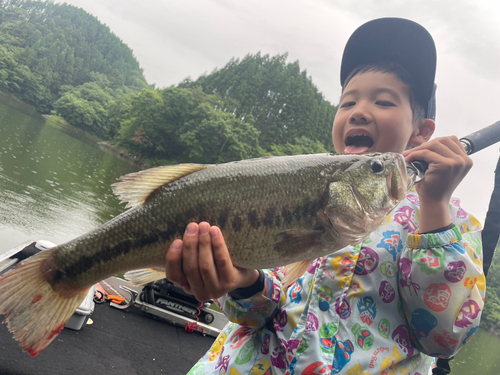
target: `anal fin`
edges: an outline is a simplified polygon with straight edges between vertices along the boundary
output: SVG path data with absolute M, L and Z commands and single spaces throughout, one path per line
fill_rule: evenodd
M 325 230 L 323 229 L 311 229 L 307 230 L 299 229 L 291 229 L 280 232 L 280 239 L 274 245 L 275 250 L 285 259 L 290 258 L 291 263 L 297 255 L 309 253 L 315 247 L 320 245 L 321 237 L 325 234 Z M 305 273 L 314 259 L 307 259 L 292 263 L 286 266 L 283 271 L 288 272 L 282 281 L 283 287 L 288 287 Z
M 287 288 L 289 286 L 302 276 L 307 270 L 313 261 L 312 259 L 308 259 L 310 260 L 305 260 L 298 262 L 285 266 L 284 270 L 283 270 L 286 274 L 282 281 L 283 288 Z
M 129 282 L 134 285 L 143 285 L 159 280 L 166 278 L 165 269 L 146 268 L 148 269 L 140 269 L 126 272 L 123 277 Z

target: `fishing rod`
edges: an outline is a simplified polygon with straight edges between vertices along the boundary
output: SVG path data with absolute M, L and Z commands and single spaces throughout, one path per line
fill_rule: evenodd
M 500 235 L 500 158 L 495 173 L 495 186 L 490 203 L 482 234 L 483 244 L 483 269 L 486 276 Z M 500 120 L 493 124 L 459 139 L 467 154 L 470 155 L 494 144 L 500 141 Z M 424 178 L 425 172 L 428 168 L 428 163 L 424 161 L 415 161 L 407 164 L 407 170 L 409 175 L 415 178 L 415 184 Z
M 483 247 L 482 251 L 483 259 L 483 271 L 486 277 L 490 266 L 500 234 L 500 157 L 495 172 L 495 184 L 482 233 L 482 241 Z M 470 155 L 494 144 L 500 141 L 500 120 L 493 124 L 459 139 L 467 154 Z M 410 177 L 415 179 L 414 183 L 417 183 L 423 179 L 428 168 L 428 163 L 424 161 L 414 161 L 407 164 L 407 172 Z M 432 375 L 445 375 L 450 374 L 451 370 L 449 363 L 454 357 L 448 359 L 440 358 L 437 359 L 436 367 L 432 371 Z
M 493 124 L 459 139 L 467 154 L 469 155 L 488 147 L 500 141 L 500 121 L 498 121 Z M 428 163 L 424 161 L 415 161 L 406 164 L 409 175 L 414 175 L 416 178 L 415 183 L 417 183 L 423 179 L 426 171 L 428 168 Z
M 495 172 L 494 187 L 489 206 L 482 235 L 483 249 L 483 269 L 486 277 L 494 255 L 495 249 L 498 243 L 500 235 L 500 158 L 499 158 Z

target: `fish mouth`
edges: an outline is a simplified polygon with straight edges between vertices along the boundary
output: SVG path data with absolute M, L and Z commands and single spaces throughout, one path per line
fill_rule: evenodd
M 351 153 L 356 154 L 369 152 L 374 145 L 374 141 L 371 135 L 367 131 L 363 130 L 352 130 L 347 133 L 345 141 L 345 153 Z
M 396 201 L 400 201 L 404 199 L 408 190 L 409 190 L 407 179 L 407 171 L 406 164 L 402 156 L 396 159 L 396 166 L 395 170 L 390 173 L 386 178 L 387 178 L 388 193 L 391 198 Z

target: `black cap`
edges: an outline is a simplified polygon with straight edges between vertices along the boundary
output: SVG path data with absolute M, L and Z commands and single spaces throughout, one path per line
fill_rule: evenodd
M 341 86 L 353 70 L 361 65 L 372 64 L 380 62 L 395 62 L 402 66 L 412 78 L 412 86 L 416 99 L 424 108 L 427 118 L 434 118 L 435 106 L 434 83 L 436 68 L 436 49 L 432 37 L 427 30 L 420 25 L 410 20 L 398 18 L 381 18 L 367 22 L 354 31 L 348 41 L 344 50 L 341 67 Z

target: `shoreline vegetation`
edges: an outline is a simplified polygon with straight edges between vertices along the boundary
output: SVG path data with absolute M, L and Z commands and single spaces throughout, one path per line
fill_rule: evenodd
M 66 122 L 62 117 L 55 115 L 49 115 L 41 113 L 32 106 L 22 101 L 17 98 L 0 91 L 0 98 L 11 102 L 23 107 L 24 110 L 28 110 L 39 115 L 49 122 L 56 125 L 64 128 L 84 137 L 89 140 L 94 142 L 103 150 L 131 164 L 132 165 L 140 167 L 144 169 L 151 166 L 148 160 L 145 160 L 138 155 L 134 155 L 125 149 L 112 142 L 103 140 L 85 131 Z
M 64 119 L 56 115 L 48 115 L 40 114 L 43 118 L 52 123 L 65 128 L 96 143 L 102 150 L 111 154 L 127 162 L 132 165 L 145 169 L 151 167 L 148 161 L 141 158 L 140 155 L 134 155 L 125 149 L 120 147 L 115 143 L 109 141 L 105 141 L 79 128 L 67 123 Z
M 202 75 L 195 80 L 188 77 L 177 85 L 160 89 L 147 82 L 139 63 L 130 48 L 94 16 L 75 6 L 47 1 L 19 0 L 0 1 L 0 90 L 31 106 L 44 115 L 58 115 L 67 123 L 101 140 L 105 149 L 117 149 L 116 154 L 152 166 L 185 163 L 220 163 L 263 156 L 305 154 L 333 151 L 330 139 L 331 127 L 337 108 L 323 97 L 305 70 L 301 70 L 298 61 L 288 63 L 286 54 L 274 56 L 248 53 L 243 59 L 233 58 L 223 67 Z
M 23 108 L 41 115 L 42 114 L 38 111 L 32 106 L 22 101 L 15 97 L 4 92 L 0 91 L 0 98 L 11 102 L 23 107 Z
M 496 337 L 499 337 L 500 339 L 500 329 L 495 327 L 491 327 L 491 328 L 487 330 L 488 334 L 490 334 Z

